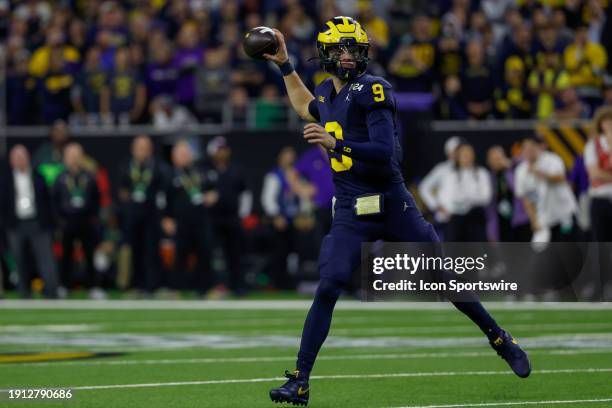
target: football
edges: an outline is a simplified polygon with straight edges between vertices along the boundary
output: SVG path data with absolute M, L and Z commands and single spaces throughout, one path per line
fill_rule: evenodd
M 243 46 L 245 52 L 249 57 L 262 60 L 265 59 L 262 54 L 275 54 L 278 49 L 278 42 L 274 32 L 270 27 L 259 26 L 261 27 L 256 27 L 248 31 L 245 35 Z

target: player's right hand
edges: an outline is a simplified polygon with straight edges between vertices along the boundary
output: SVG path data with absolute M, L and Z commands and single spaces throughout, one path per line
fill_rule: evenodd
M 274 28 L 273 30 L 276 36 L 278 43 L 278 50 L 275 55 L 267 54 L 263 54 L 263 57 L 277 64 L 277 65 L 281 65 L 289 60 L 285 41 L 284 36 L 279 30 Z

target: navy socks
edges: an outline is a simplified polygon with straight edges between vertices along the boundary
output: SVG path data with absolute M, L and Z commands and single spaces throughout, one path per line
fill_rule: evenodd
M 496 339 L 501 334 L 501 329 L 491 315 L 487 312 L 479 301 L 476 298 L 474 301 L 466 302 L 453 302 L 453 305 L 460 311 L 473 321 L 490 340 Z
M 304 377 L 308 377 L 312 369 L 317 355 L 329 332 L 334 308 L 337 300 L 342 292 L 342 287 L 338 282 L 328 279 L 322 279 L 317 289 L 313 303 L 309 311 L 304 325 L 300 347 L 296 367 Z

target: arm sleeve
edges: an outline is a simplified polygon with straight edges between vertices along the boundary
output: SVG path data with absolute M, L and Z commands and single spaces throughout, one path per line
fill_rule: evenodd
M 393 112 L 389 109 L 377 109 L 367 112 L 367 124 L 369 139 L 367 142 L 361 142 L 337 140 L 334 150 L 336 152 L 358 160 L 375 163 L 387 163 L 391 158 L 394 151 L 394 136 Z
M 311 115 L 318 121 L 320 121 L 320 116 L 317 105 L 317 98 L 313 99 L 312 99 L 308 106 L 308 110 Z

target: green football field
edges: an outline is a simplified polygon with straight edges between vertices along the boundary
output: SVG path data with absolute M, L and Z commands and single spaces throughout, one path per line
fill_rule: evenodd
M 308 306 L 305 301 L 236 301 L 214 302 L 186 301 L 110 301 L 106 302 L 68 301 L 46 304 L 5 301 L 0 303 L 0 407 L 7 407 L 194 407 L 275 407 L 268 397 L 268 388 L 281 384 L 283 370 L 293 368 L 302 325 Z M 476 328 L 462 315 L 447 305 L 383 305 L 341 301 L 336 312 L 330 335 L 312 374 L 310 406 L 323 408 L 360 407 L 560 407 L 612 407 L 612 306 L 579 304 L 532 306 L 495 305 L 494 314 L 502 326 L 510 330 L 530 353 L 535 370 L 526 381 L 515 377 L 503 361 L 494 354 Z M 73 399 L 64 401 L 10 400 L 8 389 L 72 389 Z

